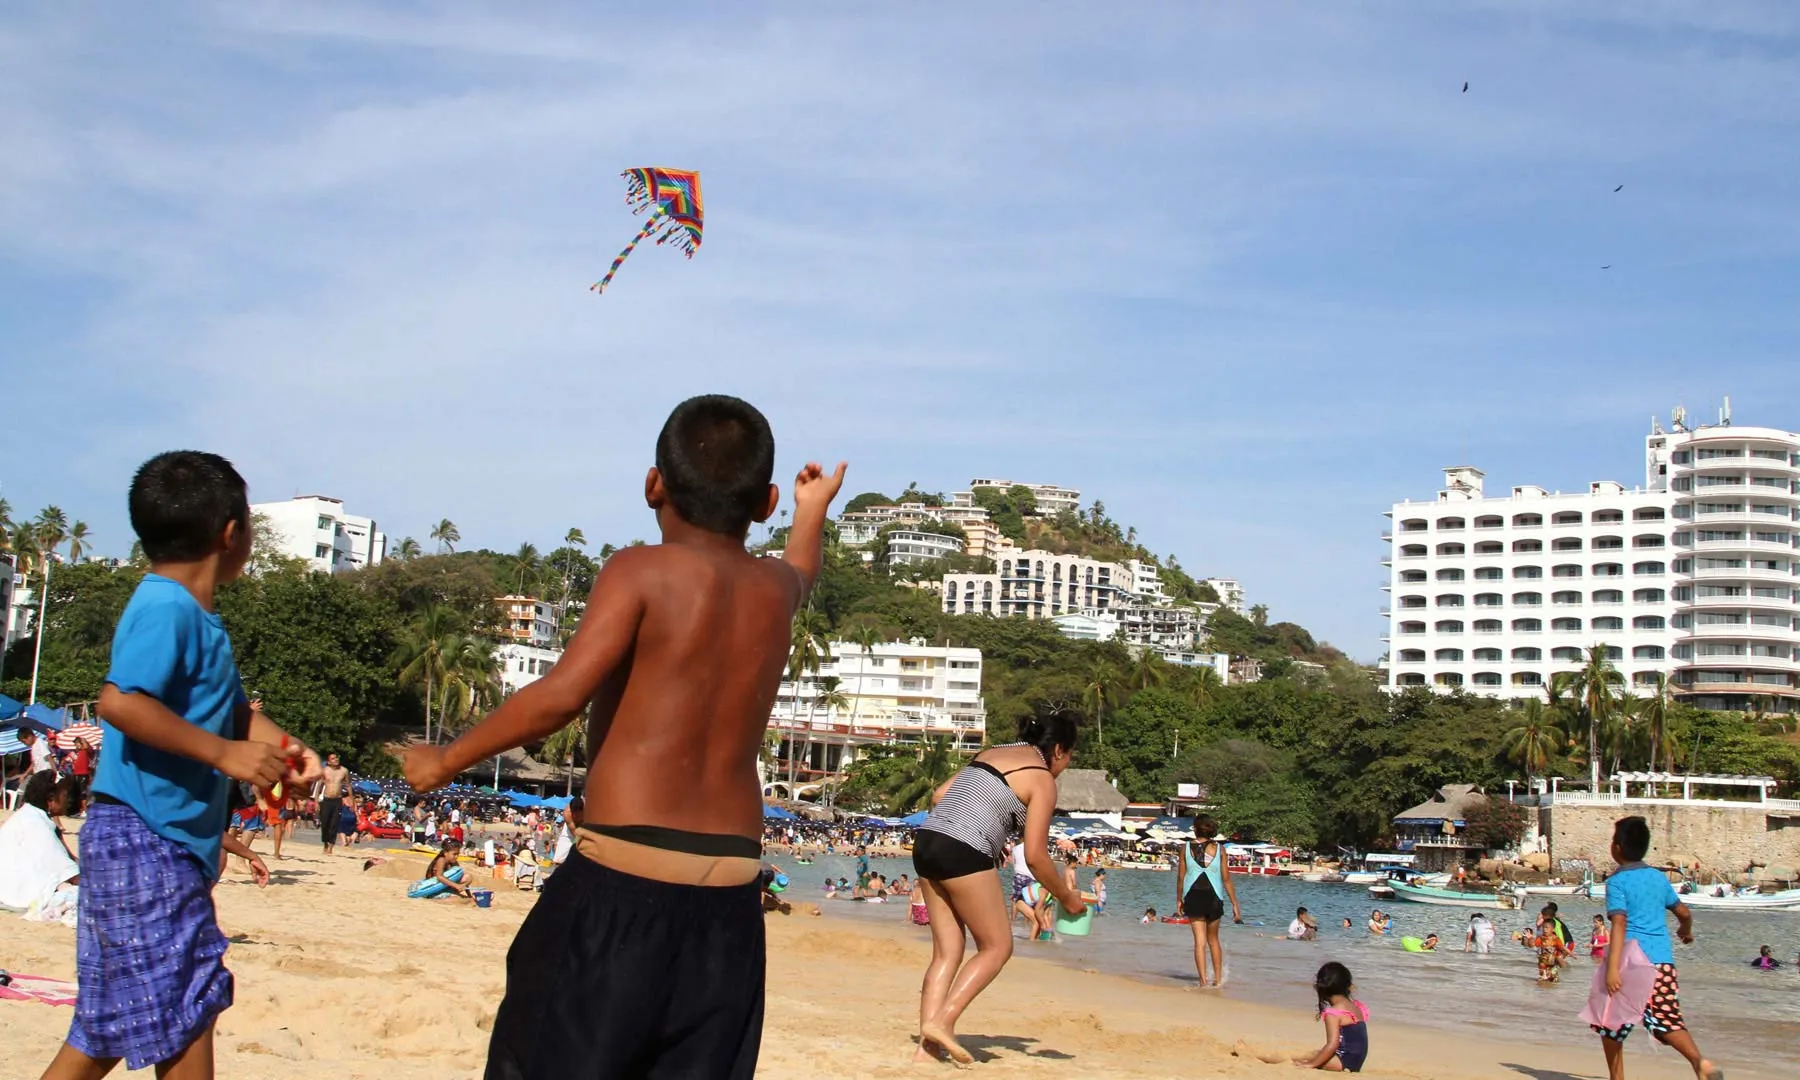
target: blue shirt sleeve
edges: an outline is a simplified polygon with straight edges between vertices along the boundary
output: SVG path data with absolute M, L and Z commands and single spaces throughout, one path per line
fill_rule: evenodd
M 178 606 L 171 604 L 150 604 L 130 612 L 129 626 L 122 624 L 113 641 L 110 669 L 105 680 L 122 692 L 146 694 L 167 704 L 169 692 L 183 679 L 192 638 L 192 622 Z
M 1615 899 L 1615 878 L 1609 878 L 1605 885 L 1605 892 L 1606 910 L 1609 915 L 1626 913 L 1626 904 L 1623 887 L 1619 890 L 1619 894 Z
M 1682 903 L 1680 896 L 1672 884 L 1665 879 L 1662 882 L 1662 890 L 1665 895 L 1662 906 L 1666 909 L 1670 909 Z

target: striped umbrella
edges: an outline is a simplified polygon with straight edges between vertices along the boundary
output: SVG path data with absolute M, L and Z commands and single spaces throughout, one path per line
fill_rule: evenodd
M 75 749 L 78 741 L 85 741 L 90 747 L 98 748 L 102 741 L 102 730 L 98 725 L 83 721 L 72 724 L 55 736 L 57 749 L 67 751 Z

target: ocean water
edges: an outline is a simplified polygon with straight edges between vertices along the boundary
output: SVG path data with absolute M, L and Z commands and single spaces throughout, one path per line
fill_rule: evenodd
M 1536 984 L 1536 953 L 1511 941 L 1511 934 L 1533 923 L 1542 900 L 1528 900 L 1526 911 L 1486 911 L 1498 932 L 1494 953 L 1484 956 L 1461 951 L 1471 910 L 1372 899 L 1364 886 L 1312 884 L 1293 878 L 1234 877 L 1245 925 L 1224 924 L 1228 996 L 1310 1011 L 1315 1006 L 1310 984 L 1319 965 L 1330 959 L 1347 964 L 1375 1017 L 1403 1017 L 1420 1025 L 1468 1028 L 1492 1036 L 1579 1047 L 1598 1056 L 1592 1035 L 1578 1019 L 1594 970 L 1586 948 L 1592 916 L 1604 912 L 1600 901 L 1558 897 L 1559 912 L 1577 939 L 1577 953 L 1554 986 Z M 1771 1075 L 1800 1075 L 1800 913 L 1695 911 L 1695 945 L 1675 945 L 1683 1010 L 1704 1051 L 1718 1061 L 1751 1064 Z M 1088 937 L 1019 945 L 1018 953 L 1175 987 L 1195 984 L 1190 927 L 1137 922 L 1147 906 L 1169 915 L 1176 907 L 1177 876 L 1173 873 L 1118 868 L 1108 872 L 1108 906 Z M 820 855 L 813 865 L 796 865 L 791 857 L 773 858 L 793 879 L 789 899 L 822 901 L 827 916 L 904 922 L 904 900 L 877 904 L 822 900 L 825 878 L 856 877 L 853 857 Z M 1311 942 L 1285 941 L 1286 927 L 1302 904 L 1319 920 L 1319 939 Z M 1438 954 L 1407 953 L 1398 938 L 1436 932 L 1442 940 Z M 1392 916 L 1391 936 L 1375 939 L 1364 929 L 1371 910 L 1378 907 Z M 1784 966 L 1773 972 L 1754 971 L 1748 963 L 1766 943 Z M 890 878 L 912 871 L 910 859 L 874 859 L 871 868 Z M 1094 872 L 1083 867 L 1079 879 L 1086 890 Z M 1632 1037 L 1633 1044 L 1650 1042 L 1641 1031 Z

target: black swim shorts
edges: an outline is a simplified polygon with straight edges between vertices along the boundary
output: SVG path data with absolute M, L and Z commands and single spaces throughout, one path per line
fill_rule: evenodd
M 719 887 L 677 885 L 636 877 L 598 864 L 576 852 L 551 876 L 507 954 L 507 990 L 494 1022 L 485 1077 L 490 1080 L 616 1080 L 627 1078 L 753 1080 L 762 1030 L 765 968 L 765 934 L 759 884 Z
M 1224 910 L 1223 899 L 1216 894 L 1209 878 L 1202 874 L 1185 895 L 1180 912 L 1191 920 L 1200 920 L 1208 922 L 1218 921 L 1223 918 Z
M 996 860 L 968 844 L 945 834 L 931 830 L 921 829 L 914 834 L 913 861 L 916 875 L 927 880 L 942 881 L 984 872 L 992 874 L 996 867 Z

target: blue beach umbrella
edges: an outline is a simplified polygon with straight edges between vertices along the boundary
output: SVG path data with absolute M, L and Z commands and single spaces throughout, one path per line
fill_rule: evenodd
M 920 811 L 901 818 L 900 822 L 903 826 L 915 828 L 923 824 L 929 815 L 927 811 Z
M 10 720 L 20 714 L 24 708 L 23 704 L 3 694 L 0 694 L 0 721 Z
M 25 706 L 20 719 L 31 721 L 32 725 L 47 731 L 61 731 L 66 725 L 66 714 L 64 710 L 53 708 L 42 703 Z
M 781 820 L 796 820 L 796 815 L 780 807 L 772 806 L 765 804 L 763 817 L 766 819 Z

